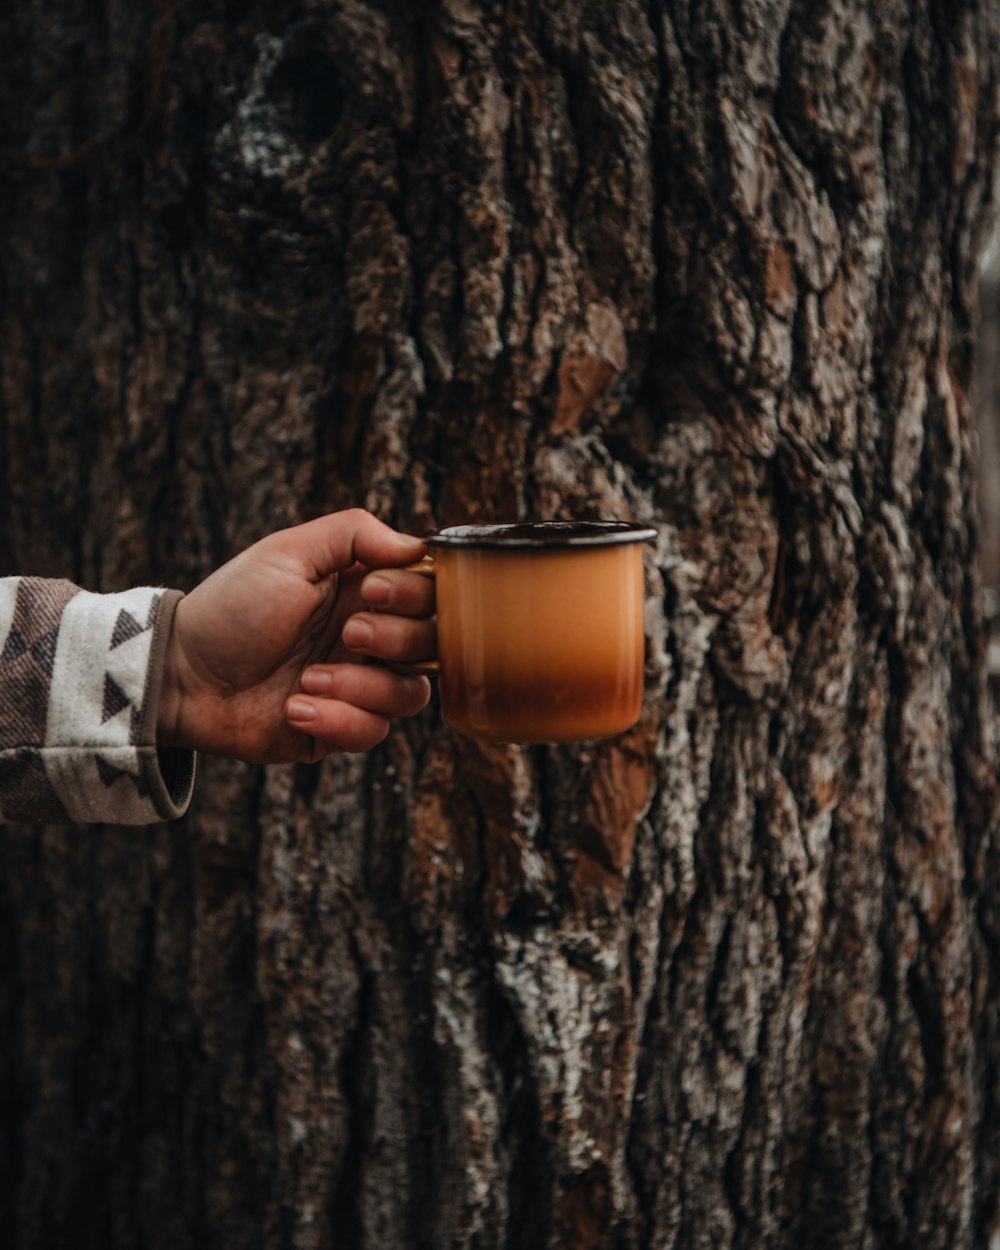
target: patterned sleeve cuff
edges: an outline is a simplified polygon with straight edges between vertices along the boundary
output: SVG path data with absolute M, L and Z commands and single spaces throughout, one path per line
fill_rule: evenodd
M 60 583 L 69 594 L 46 638 L 32 644 L 25 636 L 26 655 L 48 686 L 41 741 L 22 742 L 17 752 L 29 774 L 34 770 L 35 802 L 13 804 L 27 811 L 11 811 L 0 793 L 0 805 L 6 818 L 57 821 L 139 824 L 177 817 L 185 811 L 193 789 L 194 759 L 192 752 L 156 749 L 156 719 L 166 646 L 180 592 L 144 587 L 102 596 Z M 27 600 L 33 579 L 21 579 L 21 597 Z

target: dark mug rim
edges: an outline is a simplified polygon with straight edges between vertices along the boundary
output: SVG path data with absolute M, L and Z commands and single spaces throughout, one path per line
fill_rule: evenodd
M 569 547 L 590 547 L 649 541 L 657 537 L 656 528 L 639 523 L 611 521 L 556 521 L 521 522 L 450 526 L 426 536 L 428 546 L 515 549 L 547 549 Z

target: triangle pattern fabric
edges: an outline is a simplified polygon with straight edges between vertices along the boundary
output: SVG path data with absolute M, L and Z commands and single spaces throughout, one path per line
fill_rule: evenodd
M 100 755 L 95 755 L 95 761 L 98 773 L 105 787 L 110 787 L 122 776 L 128 775 L 126 770 L 117 767 Z
M 103 700 L 102 723 L 105 723 L 129 705 L 131 701 L 109 672 L 105 676 Z
M 28 649 L 28 645 L 21 633 L 15 628 L 10 628 L 7 639 L 0 657 L 0 666 L 8 664 L 19 658 Z
M 58 626 L 36 640 L 31 649 L 32 656 L 49 677 L 52 678 L 59 633 Z
M 124 777 L 129 780 L 140 798 L 148 798 L 148 790 L 141 776 L 137 776 L 125 769 L 118 767 L 101 755 L 95 753 L 94 757 L 95 763 L 99 776 L 105 787 L 110 788 L 120 779 Z
M 40 751 L 32 749 L 15 749 L 11 750 L 0 750 L 0 783 L 3 787 L 6 799 L 12 803 L 15 810 L 30 811 L 32 822 L 69 823 L 69 817 L 47 773 L 45 762 Z
M 30 770 L 42 776 L 46 775 L 45 763 L 41 751 L 33 748 L 15 748 L 11 750 L 4 750 L 0 755 L 0 775 L 16 768 L 22 771 Z
M 123 608 L 119 612 L 113 631 L 109 649 L 114 649 L 130 639 L 144 632 L 146 627 L 140 624 L 130 612 Z
M 158 608 L 162 595 L 158 593 L 152 597 L 147 615 L 146 624 L 145 628 L 149 629 L 155 625 Z

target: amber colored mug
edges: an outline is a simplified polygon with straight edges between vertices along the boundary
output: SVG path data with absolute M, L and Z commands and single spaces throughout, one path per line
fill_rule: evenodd
M 644 678 L 644 591 L 642 543 L 657 536 L 653 528 L 622 522 L 538 522 L 451 527 L 427 538 L 432 557 L 424 565 L 436 578 L 439 686 L 444 719 L 460 733 L 490 742 L 549 743 L 611 736 L 631 727 L 641 714 Z

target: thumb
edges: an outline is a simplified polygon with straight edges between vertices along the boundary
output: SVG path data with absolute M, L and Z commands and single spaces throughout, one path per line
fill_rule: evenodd
M 311 581 L 348 568 L 359 562 L 371 568 L 399 566 L 418 560 L 426 550 L 423 540 L 396 531 L 364 509 L 349 509 L 327 515 L 291 528 L 276 532 L 266 540 L 300 565 Z

